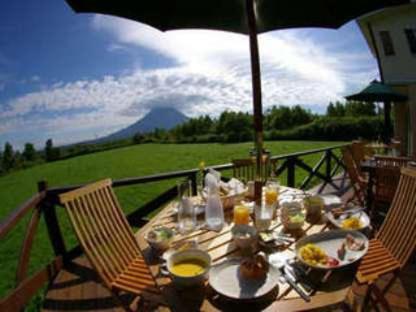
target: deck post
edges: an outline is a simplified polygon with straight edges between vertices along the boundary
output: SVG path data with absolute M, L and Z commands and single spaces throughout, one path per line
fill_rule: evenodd
M 67 251 L 60 227 L 58 219 L 56 213 L 55 205 L 50 201 L 50 196 L 46 196 L 41 205 L 41 209 L 43 213 L 48 233 L 55 255 L 58 256 L 60 255 L 65 256 Z M 38 184 L 38 192 L 47 191 L 48 186 L 46 181 L 39 181 Z
M 331 150 L 327 150 L 326 152 L 325 150 L 326 164 L 326 176 L 328 180 L 331 180 L 332 178 L 331 158 L 332 151 Z
M 196 171 L 192 173 L 189 178 L 191 181 L 191 183 L 192 195 L 195 196 L 197 195 L 197 176 L 198 172 Z
M 292 157 L 289 157 L 287 160 L 287 186 L 290 187 L 295 187 L 295 174 L 296 158 Z

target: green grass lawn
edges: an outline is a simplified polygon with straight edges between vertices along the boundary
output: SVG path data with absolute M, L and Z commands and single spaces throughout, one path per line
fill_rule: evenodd
M 15 172 L 0 178 L 0 218 L 3 219 L 8 215 L 20 204 L 36 192 L 36 181 L 44 180 L 48 181 L 49 186 L 59 186 L 90 182 L 100 179 L 109 177 L 115 179 L 153 174 L 197 167 L 200 161 L 204 160 L 207 166 L 217 164 L 228 163 L 231 159 L 247 157 L 253 143 L 244 143 L 240 144 L 149 144 L 137 145 L 78 157 L 58 162 L 44 164 L 21 171 Z M 1 260 L 0 273 L 0 296 L 3 297 L 14 285 L 16 267 L 20 248 L 28 218 L 27 216 L 16 228 L 3 239 L 0 245 L 0 256 Z M 152 199 L 176 182 L 172 180 L 117 189 L 117 194 L 122 206 L 126 213 L 130 212 L 141 205 Z M 31 257 L 30 273 L 40 269 L 52 259 L 52 252 L 43 219 L 39 226 Z M 281 142 L 266 142 L 266 147 L 275 155 L 307 150 L 336 145 L 336 142 L 314 142 L 285 141 Z M 59 215 L 68 247 L 74 246 L 76 242 L 66 218 L 63 209 L 59 209 Z M 312 166 L 320 159 L 321 154 L 304 157 L 306 162 Z M 303 171 L 297 169 L 296 178 L 299 183 L 306 175 Z

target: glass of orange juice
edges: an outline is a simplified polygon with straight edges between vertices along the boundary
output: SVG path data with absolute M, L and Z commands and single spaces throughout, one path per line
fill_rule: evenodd
M 272 206 L 270 205 L 275 205 L 278 200 L 279 190 L 279 184 L 276 182 L 268 182 L 266 185 L 265 195 L 265 199 L 266 205 Z
M 242 224 L 249 224 L 250 218 L 250 212 L 248 207 L 244 205 L 240 204 L 241 205 L 236 205 L 234 208 L 233 217 L 235 225 Z

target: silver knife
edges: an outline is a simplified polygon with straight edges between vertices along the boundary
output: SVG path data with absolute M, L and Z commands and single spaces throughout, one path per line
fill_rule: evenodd
M 286 281 L 301 297 L 301 298 L 307 302 L 310 302 L 311 299 L 309 295 L 301 288 L 299 286 L 296 282 L 294 277 L 287 273 L 285 269 L 285 265 L 280 268 L 280 273 L 281 271 L 282 275 Z
M 291 264 L 287 264 L 285 267 L 285 272 L 292 277 L 294 281 L 301 284 L 303 288 L 308 294 L 312 292 L 314 288 L 314 287 L 307 277 L 307 275 L 300 271 L 298 268 Z

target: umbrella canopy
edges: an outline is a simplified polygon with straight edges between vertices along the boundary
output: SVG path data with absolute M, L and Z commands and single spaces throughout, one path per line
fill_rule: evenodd
M 408 97 L 396 92 L 393 88 L 387 85 L 376 80 L 373 80 L 368 86 L 358 93 L 345 97 L 346 99 L 351 101 L 372 102 L 384 102 L 384 119 L 383 136 L 383 140 L 386 144 L 390 143 L 392 135 L 391 118 L 391 102 L 401 102 L 409 100 Z
M 197 28 L 229 31 L 248 34 L 247 15 L 245 0 L 173 0 L 169 1 L 163 0 L 130 0 L 66 0 L 76 12 L 90 12 L 114 15 L 142 22 L 163 31 L 175 29 Z M 402 4 L 411 2 L 400 0 L 363 0 L 359 1 L 331 0 L 314 1 L 308 0 L 287 1 L 267 0 L 249 1 L 254 2 L 257 28 L 258 33 L 279 29 L 303 27 L 316 27 L 337 28 L 352 19 L 369 12 L 389 6 Z
M 77 12 L 109 14 L 134 20 L 147 24 L 163 31 L 177 29 L 194 29 L 199 28 L 228 31 L 249 34 L 253 95 L 253 105 L 255 136 L 255 145 L 257 150 L 255 196 L 256 200 L 261 199 L 261 160 L 263 148 L 262 104 L 259 56 L 257 38 L 257 33 L 286 28 L 305 27 L 318 27 L 337 28 L 346 22 L 368 12 L 395 5 L 408 4 L 412 0 L 363 0 L 359 1 L 337 0 L 299 0 L 295 1 L 277 0 L 146 0 L 66 0 L 71 7 Z
M 348 100 L 352 101 L 371 102 L 402 102 L 408 100 L 407 96 L 400 94 L 393 90 L 393 88 L 374 79 L 368 86 L 358 93 L 344 97 Z

